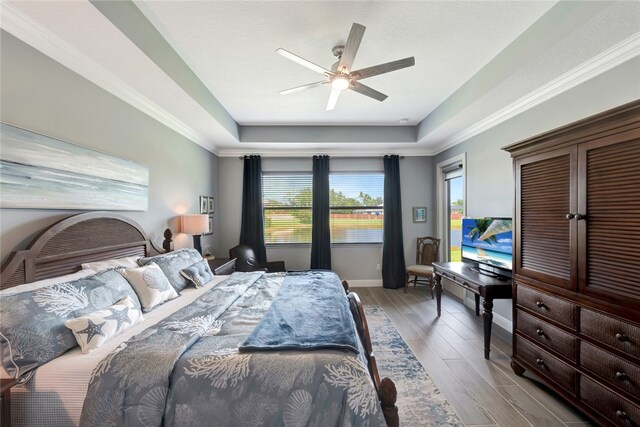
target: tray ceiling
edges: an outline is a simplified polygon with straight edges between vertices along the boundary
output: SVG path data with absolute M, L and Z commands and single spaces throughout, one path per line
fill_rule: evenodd
M 393 151 L 408 155 L 432 154 L 498 122 L 496 112 L 518 113 L 513 104 L 529 99 L 532 106 L 570 87 L 596 58 L 601 62 L 599 73 L 639 55 L 640 4 L 635 2 L 462 2 L 330 2 L 213 1 L 207 2 L 167 1 L 103 2 L 14 2 L 3 2 L 2 28 L 201 145 L 223 156 L 257 151 L 269 155 L 292 155 L 323 152 L 348 155 L 376 154 Z M 325 86 L 282 97 L 278 91 L 320 80 L 319 75 L 274 53 L 280 46 L 328 69 L 335 60 L 330 48 L 345 41 L 353 21 L 367 27 L 353 68 L 361 68 L 410 56 L 415 56 L 416 66 L 367 79 L 366 84 L 390 96 L 382 103 L 348 90 L 343 94 L 335 110 L 325 111 L 330 89 Z M 555 81 L 558 87 L 535 100 L 531 97 Z

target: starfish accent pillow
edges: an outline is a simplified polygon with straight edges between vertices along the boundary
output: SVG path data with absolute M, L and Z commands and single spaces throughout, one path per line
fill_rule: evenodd
M 135 324 L 143 320 L 142 312 L 134 303 L 130 296 L 128 296 L 111 306 L 70 320 L 65 321 L 65 326 L 71 330 L 81 348 L 83 353 L 88 353 L 104 344 L 111 338 L 130 328 Z

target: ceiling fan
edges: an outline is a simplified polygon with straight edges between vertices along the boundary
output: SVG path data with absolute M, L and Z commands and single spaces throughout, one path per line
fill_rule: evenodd
M 366 27 L 354 22 L 345 45 L 336 45 L 331 52 L 339 59 L 329 70 L 281 48 L 275 51 L 285 57 L 325 76 L 324 80 L 281 91 L 280 94 L 286 95 L 326 84 L 331 84 L 331 92 L 327 106 L 327 111 L 334 109 L 340 95 L 343 90 L 349 89 L 379 101 L 384 101 L 388 96 L 367 86 L 362 84 L 359 80 L 415 65 L 415 58 L 411 57 L 374 66 L 353 71 L 351 69 Z

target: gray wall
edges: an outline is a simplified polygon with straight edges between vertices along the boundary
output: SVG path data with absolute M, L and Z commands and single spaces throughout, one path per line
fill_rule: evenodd
M 434 165 L 466 151 L 466 216 L 513 216 L 513 203 L 514 199 L 512 162 L 509 154 L 500 148 L 505 146 L 589 116 L 640 98 L 640 58 L 636 58 L 578 86 L 557 96 L 552 99 L 435 156 Z M 507 301 L 496 301 L 494 311 L 507 319 L 512 319 L 511 304 Z M 437 183 L 435 168 L 432 182 Z
M 403 232 L 406 260 L 412 262 L 415 258 L 415 237 L 429 235 L 434 232 L 433 201 L 432 165 L 430 157 L 406 157 L 400 161 L 401 171 L 403 224 Z M 220 198 L 222 202 L 219 206 L 220 220 L 224 225 L 220 232 L 220 243 L 217 255 L 226 257 L 228 248 L 235 246 L 238 242 L 240 232 L 242 196 L 242 179 L 243 161 L 235 158 L 219 158 L 220 172 Z M 332 250 L 332 266 L 342 279 L 376 281 L 375 285 L 381 283 L 381 271 L 377 270 L 377 264 L 381 264 L 382 244 L 361 244 L 359 245 L 333 245 Z M 288 269 L 302 269 L 309 268 L 310 260 L 310 245 L 268 246 L 267 255 L 268 260 L 284 260 Z M 335 158 L 331 157 L 331 171 L 383 171 L 383 158 Z M 310 158 L 263 158 L 263 171 L 312 171 L 312 162 Z M 427 223 L 412 223 L 412 206 L 426 206 L 428 214 Z
M 0 35 L 1 75 L 0 87 L 1 93 L 0 117 L 3 122 L 120 157 L 146 164 L 149 168 L 150 182 L 149 207 L 147 212 L 120 212 L 139 223 L 160 244 L 164 228 L 170 226 L 177 233 L 176 214 L 199 211 L 198 199 L 200 195 L 217 196 L 218 160 L 216 156 L 198 146 L 10 35 L 3 31 Z M 1 255 L 3 261 L 13 249 L 23 249 L 40 229 L 77 211 L 59 210 L 1 209 L 0 213 Z M 192 246 L 191 236 L 180 234 L 175 236 L 176 247 Z M 203 246 L 217 245 L 217 231 L 211 236 L 203 237 Z M 220 222 L 215 218 L 216 229 Z

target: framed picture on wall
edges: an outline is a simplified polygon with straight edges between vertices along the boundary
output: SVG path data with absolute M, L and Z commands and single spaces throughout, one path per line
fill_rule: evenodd
M 213 214 L 215 212 L 215 208 L 214 197 L 208 197 L 208 212 L 209 214 Z
M 209 232 L 207 233 L 204 234 L 206 235 L 210 235 L 214 233 L 214 222 L 213 215 L 209 215 L 208 221 L 209 223 Z
M 421 223 L 426 222 L 426 207 L 413 207 L 413 222 L 416 223 Z
M 209 203 L 208 199 L 210 199 L 206 196 L 200 196 L 200 212 L 201 214 L 205 214 L 209 213 Z

